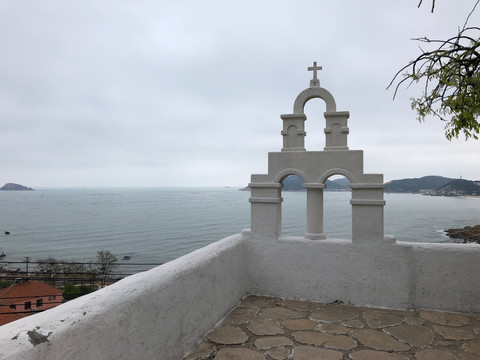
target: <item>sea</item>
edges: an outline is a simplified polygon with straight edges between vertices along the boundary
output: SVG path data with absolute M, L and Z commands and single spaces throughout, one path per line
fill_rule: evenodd
M 110 188 L 62 189 L 46 188 L 33 191 L 0 191 L 0 255 L 2 251 L 7 255 L 0 259 L 0 265 L 8 269 L 19 268 L 23 269 L 26 258 L 32 262 L 49 257 L 67 261 L 95 262 L 98 250 L 108 250 L 116 255 L 125 274 L 143 271 L 181 256 L 250 227 L 250 192 L 233 187 L 168 187 L 162 188 Z M 454 242 L 443 231 L 449 228 L 457 228 L 480 223 L 480 198 L 464 197 L 437 197 L 414 194 L 386 193 L 385 220 L 385 234 L 394 235 L 397 241 L 422 242 Z M 326 191 L 324 195 L 324 228 L 327 238 L 351 238 L 351 192 Z M 282 234 L 303 236 L 305 232 L 306 212 L 306 192 L 282 192 Z

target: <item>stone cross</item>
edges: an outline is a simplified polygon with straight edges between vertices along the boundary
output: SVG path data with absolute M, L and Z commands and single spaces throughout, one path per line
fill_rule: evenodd
M 308 67 L 308 71 L 313 71 L 313 78 L 314 79 L 310 80 L 310 87 L 319 86 L 320 86 L 320 83 L 317 77 L 317 70 L 322 70 L 322 66 L 317 66 L 317 62 L 313 62 L 313 67 Z

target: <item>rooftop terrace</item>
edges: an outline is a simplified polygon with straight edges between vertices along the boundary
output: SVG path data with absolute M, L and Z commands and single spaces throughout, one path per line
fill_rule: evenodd
M 220 360 L 234 359 L 269 360 L 316 360 L 321 359 L 338 360 L 349 359 L 358 360 L 469 359 L 480 359 L 480 315 L 430 311 L 398 310 L 358 307 L 334 303 L 328 304 L 283 299 L 268 297 L 248 296 L 216 327 L 208 334 L 194 351 L 183 360 L 215 359 Z

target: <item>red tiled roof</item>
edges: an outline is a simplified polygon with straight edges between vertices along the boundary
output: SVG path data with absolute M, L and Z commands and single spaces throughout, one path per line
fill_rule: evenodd
M 27 312 L 17 308 L 15 309 L 10 308 L 9 305 L 14 304 L 19 305 L 25 301 L 35 301 L 41 298 L 53 296 L 59 296 L 60 303 L 63 295 L 63 291 L 40 281 L 21 281 L 5 289 L 0 290 L 0 326 L 32 314 L 35 312 Z M 53 307 L 59 304 L 58 299 L 56 303 L 43 302 L 43 310 Z
M 4 325 L 11 322 L 19 319 L 30 314 L 20 314 L 16 312 L 17 311 L 6 306 L 0 306 L 0 326 Z
M 17 284 L 5 289 L 0 290 L 0 302 L 4 303 L 9 300 L 3 298 L 27 298 L 40 297 L 53 295 L 62 296 L 62 291 L 43 282 L 39 281 L 23 281 Z

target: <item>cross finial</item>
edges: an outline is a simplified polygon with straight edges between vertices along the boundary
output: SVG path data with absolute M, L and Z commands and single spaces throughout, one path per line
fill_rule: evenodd
M 317 70 L 322 70 L 322 66 L 317 66 L 317 62 L 313 62 L 313 67 L 308 67 L 308 71 L 313 71 L 313 78 L 314 79 L 310 80 L 310 87 L 316 87 L 320 86 L 320 83 L 317 77 Z

